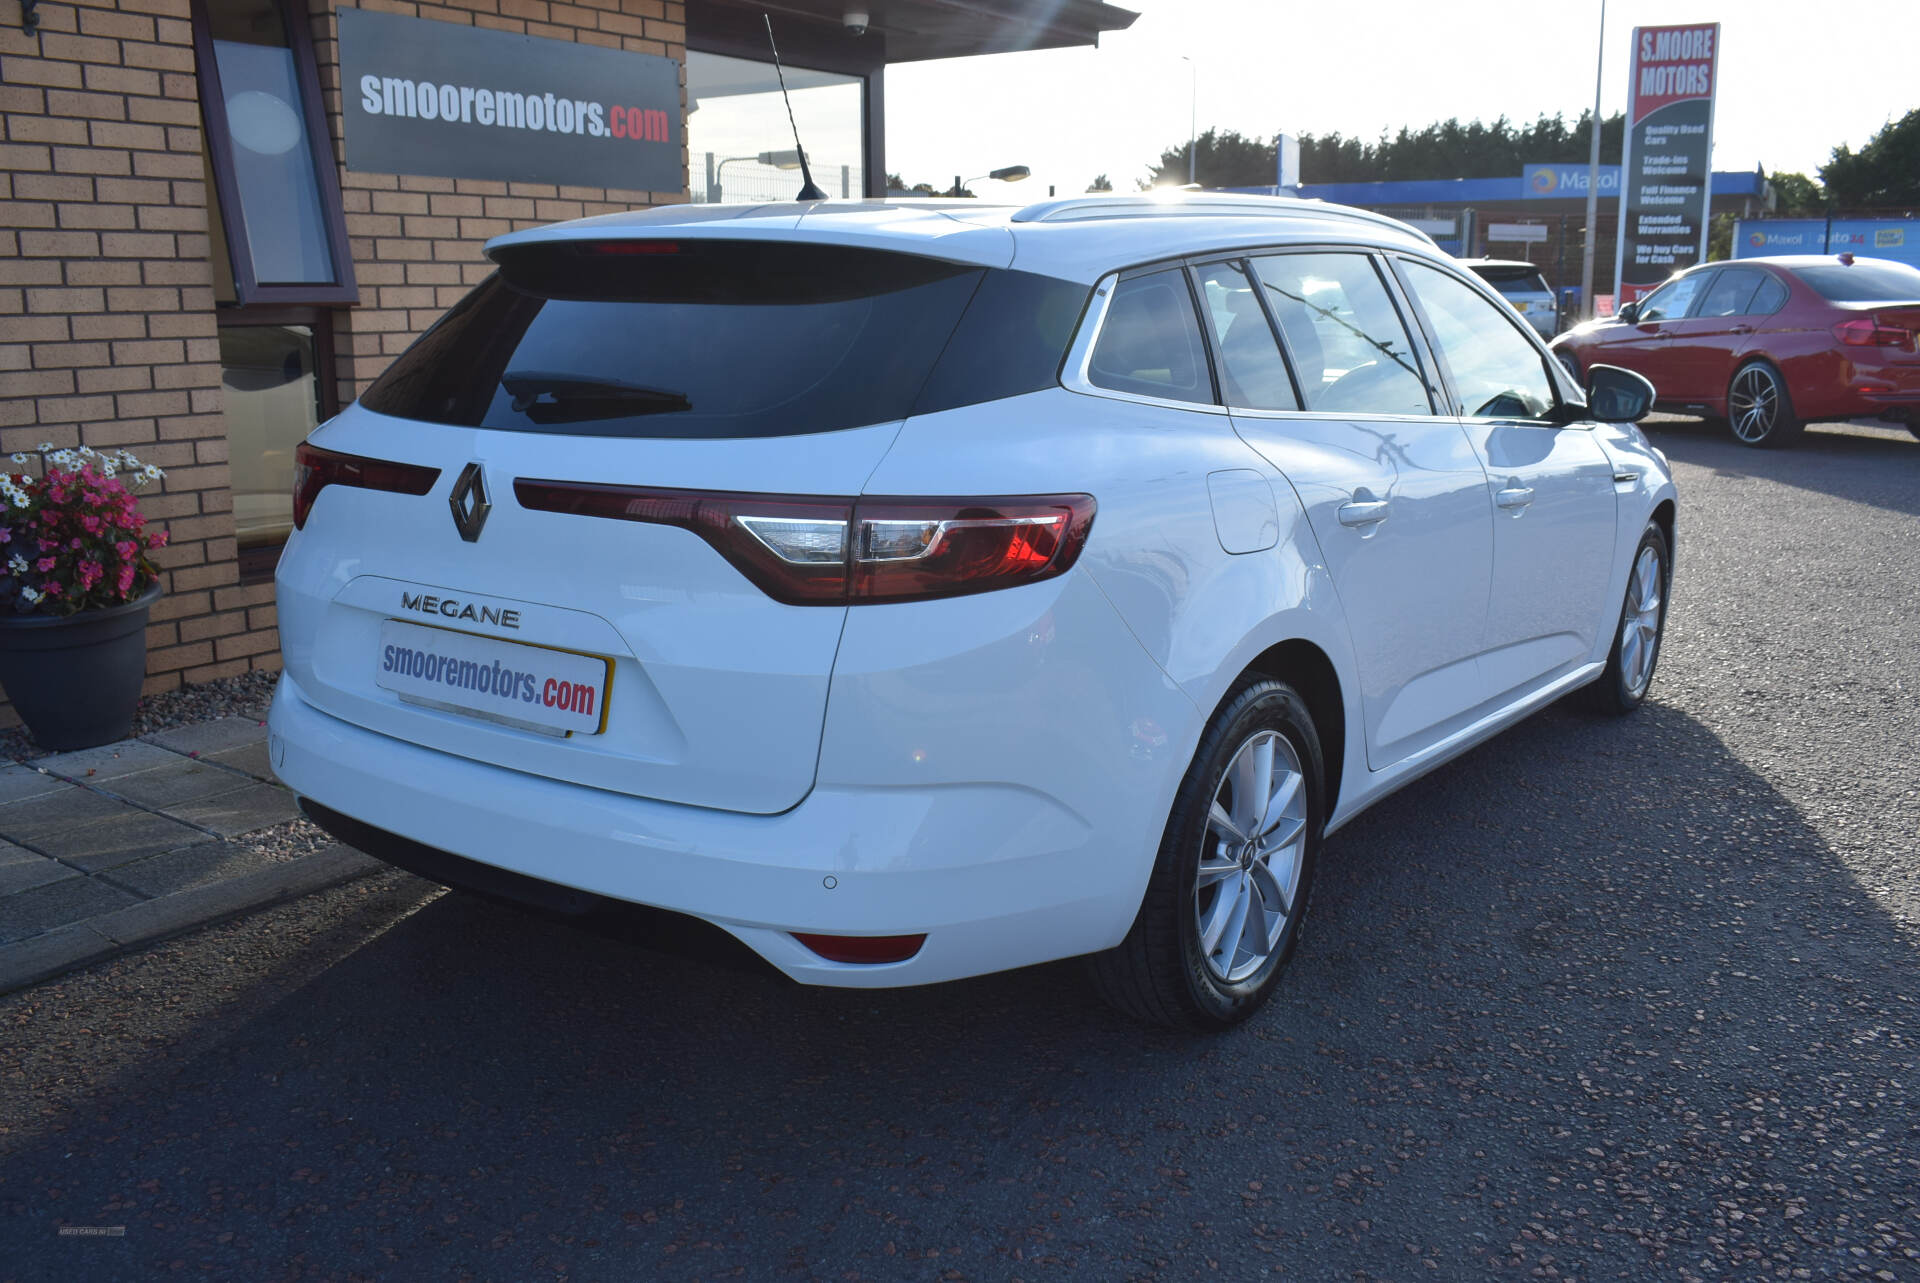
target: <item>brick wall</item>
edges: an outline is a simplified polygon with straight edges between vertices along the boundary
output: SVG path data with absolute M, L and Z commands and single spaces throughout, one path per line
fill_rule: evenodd
M 0 0 L 0 432 L 0 454 L 51 443 L 128 448 L 169 471 L 164 487 L 143 497 L 143 511 L 170 531 L 170 545 L 158 554 L 168 592 L 154 608 L 149 636 L 148 692 L 279 664 L 271 583 L 240 583 L 227 466 L 195 62 L 187 0 L 62 0 L 42 6 L 39 36 L 21 33 L 14 0 Z M 361 304 L 333 315 L 341 403 L 354 398 L 417 333 L 488 271 L 479 248 L 486 238 L 518 227 L 686 198 L 684 192 L 644 192 L 357 173 L 344 169 L 335 16 L 329 0 L 310 0 L 313 39 L 332 132 Z M 425 18 L 684 59 L 685 5 L 671 0 L 455 0 L 449 5 L 371 0 L 366 7 Z M 17 720 L 0 705 L 0 723 Z

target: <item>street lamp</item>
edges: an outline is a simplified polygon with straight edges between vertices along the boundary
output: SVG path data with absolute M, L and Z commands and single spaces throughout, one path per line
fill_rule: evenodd
M 721 203 L 723 186 L 720 180 L 725 164 L 750 161 L 766 166 L 787 170 L 800 168 L 800 156 L 797 149 L 777 151 L 766 151 L 751 155 L 731 156 L 720 160 L 713 170 L 709 184 L 708 203 Z
M 1188 62 L 1190 70 L 1190 131 L 1188 187 L 1196 186 L 1197 110 L 1197 65 L 1191 57 L 1183 55 L 1179 59 Z
M 951 195 L 957 197 L 973 182 L 985 179 L 1007 182 L 1015 182 L 1028 178 L 1031 172 L 1029 167 L 1024 165 L 1015 165 L 992 170 L 987 174 L 968 179 L 963 183 L 960 176 L 956 175 Z

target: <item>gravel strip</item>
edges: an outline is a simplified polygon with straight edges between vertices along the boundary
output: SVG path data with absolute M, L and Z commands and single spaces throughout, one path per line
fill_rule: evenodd
M 264 720 L 278 672 L 258 669 L 237 676 L 189 686 L 141 698 L 131 734 L 140 736 L 233 715 Z M 50 751 L 38 745 L 23 725 L 0 730 L 0 755 L 16 761 L 30 761 L 47 755 Z

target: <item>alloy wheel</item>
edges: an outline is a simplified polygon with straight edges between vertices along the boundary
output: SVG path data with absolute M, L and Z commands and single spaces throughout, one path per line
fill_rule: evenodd
M 1288 738 L 1268 729 L 1251 735 L 1233 755 L 1216 788 L 1203 834 L 1194 887 L 1193 911 L 1200 949 L 1210 972 L 1220 981 L 1234 984 L 1261 970 L 1278 948 L 1297 900 L 1306 848 L 1308 793 L 1298 754 Z
M 1729 394 L 1729 420 L 1733 432 L 1741 441 L 1752 444 L 1765 440 L 1778 423 L 1781 412 L 1781 390 L 1773 373 L 1764 365 L 1752 365 L 1741 371 L 1736 377 Z
M 1642 547 L 1635 563 L 1629 586 L 1621 640 L 1621 674 L 1628 693 L 1636 699 L 1642 695 L 1651 679 L 1659 645 L 1664 579 L 1660 555 L 1654 547 Z

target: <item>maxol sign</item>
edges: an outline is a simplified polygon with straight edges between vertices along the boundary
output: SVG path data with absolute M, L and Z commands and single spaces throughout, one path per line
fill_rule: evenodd
M 344 7 L 338 9 L 347 166 L 360 171 L 533 182 L 656 192 L 684 189 L 679 65 L 671 59 Z
M 1920 267 L 1920 220 L 1880 219 L 1807 219 L 1803 220 L 1742 220 L 1736 223 L 1732 244 L 1735 258 L 1746 258 L 1785 255 L 1852 253 L 1859 256 L 1889 259 Z
M 1589 168 L 1586 164 L 1556 163 L 1552 164 L 1529 164 L 1523 167 L 1522 196 L 1529 199 L 1584 199 L 1588 190 Z M 1605 197 L 1617 196 L 1620 188 L 1621 167 L 1616 165 L 1599 166 L 1598 176 L 1599 194 Z

